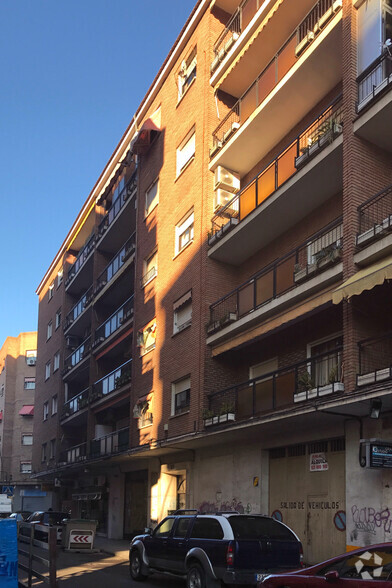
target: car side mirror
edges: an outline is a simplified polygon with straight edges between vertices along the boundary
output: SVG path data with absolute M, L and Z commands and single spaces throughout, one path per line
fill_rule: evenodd
M 152 534 L 152 528 L 148 527 L 147 526 L 144 530 L 144 533 L 150 535 Z
M 325 574 L 325 580 L 328 582 L 334 582 L 338 580 L 339 580 L 339 574 L 337 570 L 333 570 L 328 572 Z

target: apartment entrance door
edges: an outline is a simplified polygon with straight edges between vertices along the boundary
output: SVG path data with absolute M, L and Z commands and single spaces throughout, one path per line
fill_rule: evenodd
M 124 536 L 131 537 L 142 532 L 147 525 L 148 491 L 148 475 L 147 470 L 139 470 L 141 471 L 131 472 L 126 475 L 125 486 L 125 501 L 124 524 Z

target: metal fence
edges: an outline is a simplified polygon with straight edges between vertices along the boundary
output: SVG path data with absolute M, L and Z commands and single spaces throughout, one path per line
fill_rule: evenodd
M 392 56 L 389 48 L 378 58 L 357 78 L 358 90 L 358 96 L 357 111 L 359 111 L 378 95 L 382 93 L 386 88 L 390 89 L 392 86 Z
M 95 334 L 94 342 L 94 346 L 98 345 L 119 329 L 127 320 L 133 316 L 134 301 L 134 297 L 133 295 L 119 308 L 103 323 L 96 329 Z
M 392 184 L 373 196 L 358 207 L 359 223 L 359 230 L 357 236 L 357 245 L 361 246 L 365 244 L 371 239 L 378 236 L 382 236 L 387 231 L 392 229 Z
M 132 358 L 93 384 L 92 393 L 90 397 L 90 401 L 93 402 L 109 394 L 131 382 L 131 374 Z
M 18 568 L 27 573 L 27 580 L 18 582 L 19 587 L 29 588 L 37 583 L 32 579 L 35 578 L 52 588 L 57 588 L 58 584 L 57 579 L 57 529 L 53 527 L 48 527 L 48 541 L 47 546 L 41 541 L 36 541 L 34 533 L 34 525 L 30 525 L 30 536 L 21 535 L 18 531 Z M 48 556 L 44 557 L 40 556 L 33 547 L 38 546 L 48 550 Z M 43 573 L 37 569 L 37 563 L 41 568 L 47 569 L 47 573 Z
M 116 254 L 100 275 L 97 280 L 94 292 L 96 296 L 105 285 L 109 283 L 129 258 L 131 257 L 135 250 L 135 233 L 133 233 L 120 250 Z
M 389 377 L 392 364 L 392 332 L 388 332 L 381 335 L 381 336 L 369 338 L 359 341 L 358 345 L 359 357 L 359 377 L 368 374 L 373 374 L 376 372 L 384 371 L 385 378 Z M 381 380 L 383 375 L 384 374 L 378 374 L 377 380 Z
M 87 407 L 89 402 L 89 388 L 87 388 L 66 402 L 64 403 L 61 414 L 61 419 L 65 419 L 74 414 Z

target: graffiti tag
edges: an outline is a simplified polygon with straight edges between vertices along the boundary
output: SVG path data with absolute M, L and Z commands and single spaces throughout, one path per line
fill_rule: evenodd
M 376 534 L 377 529 L 382 529 L 387 533 L 391 533 L 391 527 L 392 521 L 390 509 L 386 508 L 382 510 L 376 510 L 375 508 L 369 507 L 358 508 L 358 505 L 353 505 L 351 509 L 353 522 L 356 530 L 370 533 L 374 535 Z

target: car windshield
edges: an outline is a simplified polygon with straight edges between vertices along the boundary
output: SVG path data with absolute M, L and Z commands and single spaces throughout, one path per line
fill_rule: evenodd
M 265 537 L 276 540 L 297 541 L 296 537 L 287 527 L 272 519 L 262 517 L 242 516 L 235 515 L 237 516 L 229 516 L 228 519 L 236 539 L 249 540 L 256 540 Z

